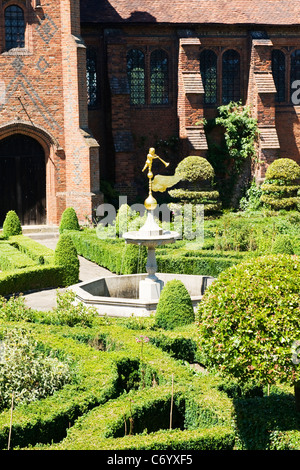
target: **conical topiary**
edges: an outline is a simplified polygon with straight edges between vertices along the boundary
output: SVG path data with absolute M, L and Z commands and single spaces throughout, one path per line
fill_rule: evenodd
M 182 281 L 175 279 L 167 282 L 162 291 L 160 297 L 157 307 L 155 318 L 155 322 L 158 327 L 169 330 L 174 328 L 192 323 L 195 319 L 194 311 L 190 295 L 187 290 Z
M 76 249 L 72 241 L 71 237 L 67 234 L 62 234 L 59 239 L 55 251 L 55 264 L 61 266 L 63 270 L 63 286 L 69 286 L 78 283 L 79 279 L 79 261 Z
M 76 212 L 75 212 L 74 208 L 70 207 L 66 209 L 65 210 L 62 215 L 59 228 L 59 232 L 62 233 L 66 230 L 80 230 L 80 228 Z
M 14 210 L 10 210 L 6 215 L 3 225 L 3 236 L 8 237 L 22 234 L 22 229 L 19 217 L 18 216 Z

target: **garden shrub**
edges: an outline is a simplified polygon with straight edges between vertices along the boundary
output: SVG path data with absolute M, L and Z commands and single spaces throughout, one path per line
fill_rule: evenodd
M 177 199 L 180 204 L 203 204 L 205 213 L 215 212 L 220 210 L 219 194 L 217 190 L 214 189 L 214 178 L 215 174 L 212 166 L 205 158 L 197 156 L 190 156 L 183 159 L 178 165 L 174 173 L 181 178 L 177 188 L 169 191 L 170 197 Z
M 300 199 L 298 196 L 298 192 L 300 189 L 300 166 L 294 161 L 288 158 L 280 158 L 271 163 L 266 172 L 265 182 L 261 186 L 262 193 L 261 200 L 265 207 L 275 210 L 293 210 L 297 209 Z
M 61 234 L 66 230 L 80 230 L 80 228 L 76 212 L 73 207 L 68 207 L 70 208 L 65 209 L 62 215 L 59 227 L 59 233 L 62 233 Z
M 186 325 L 192 323 L 195 318 L 191 298 L 186 288 L 182 282 L 183 281 L 175 280 L 168 281 L 162 290 L 157 306 L 155 318 L 157 326 L 168 330 L 180 326 Z
M 55 264 L 63 267 L 63 280 L 64 286 L 69 286 L 78 283 L 79 277 L 79 261 L 76 249 L 72 241 L 71 237 L 67 234 L 61 234 L 56 247 L 55 252 Z
M 294 343 L 299 339 L 300 318 L 299 314 L 300 306 L 300 261 L 298 257 L 286 255 L 271 255 L 261 257 L 242 263 L 227 270 L 207 289 L 197 311 L 197 319 L 199 327 L 199 349 L 206 358 L 206 365 L 212 370 L 216 370 L 223 375 L 234 378 L 241 383 L 252 382 L 263 385 L 270 385 L 276 383 L 284 383 L 296 386 L 300 378 L 299 367 L 291 360 Z
M 18 235 L 22 233 L 22 229 L 19 217 L 18 216 L 15 211 L 11 210 L 6 215 L 3 225 L 3 234 L 5 237 L 9 237 L 14 235 Z
M 68 290 L 64 292 L 57 291 L 56 302 L 57 306 L 44 317 L 44 322 L 57 325 L 67 325 L 71 327 L 78 325 L 85 327 L 91 327 L 93 323 L 94 318 L 97 316 L 97 312 L 95 308 L 84 305 L 82 302 L 75 303 L 75 294 L 72 290 Z
M 276 236 L 274 243 L 272 247 L 272 253 L 275 254 L 286 254 L 293 255 L 294 253 L 294 248 L 289 236 L 284 234 L 283 234 Z
M 13 295 L 8 299 L 4 297 L 0 296 L 0 319 L 7 321 L 33 321 L 36 312 L 27 306 L 26 305 L 24 296 L 17 295 L 19 296 Z
M 57 390 L 61 388 L 72 380 L 72 374 L 69 363 L 60 361 L 54 354 L 44 355 L 38 348 L 37 343 L 29 333 L 18 327 L 12 330 L 7 330 L 3 337 L 2 342 L 3 353 L 1 358 L 0 373 L 0 412 L 11 405 L 12 393 L 14 393 L 14 403 L 16 407 L 19 404 L 26 404 L 53 394 Z

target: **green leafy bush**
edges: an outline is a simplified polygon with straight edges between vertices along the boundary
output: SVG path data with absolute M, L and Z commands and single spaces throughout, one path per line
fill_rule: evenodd
M 199 326 L 199 334 L 200 350 L 206 358 L 208 367 L 212 368 L 225 375 L 236 379 L 242 383 L 252 382 L 263 384 L 286 383 L 290 385 L 296 385 L 300 378 L 300 369 L 292 360 L 292 352 L 295 341 L 299 340 L 300 316 L 300 262 L 298 257 L 286 255 L 271 255 L 254 259 L 233 267 L 221 274 L 205 293 L 202 302 L 198 305 L 197 318 Z
M 97 315 L 97 312 L 95 308 L 86 306 L 80 302 L 75 304 L 75 295 L 73 291 L 68 290 L 65 292 L 57 292 L 56 300 L 57 304 L 56 308 L 44 315 L 44 322 L 46 323 L 58 325 L 67 325 L 71 327 L 77 326 L 90 327 L 92 326 L 94 319 Z
M 14 235 L 18 235 L 22 233 L 22 229 L 19 217 L 18 216 L 15 211 L 11 210 L 6 215 L 3 225 L 3 234 L 5 237 L 9 237 Z
M 298 192 L 300 188 L 300 166 L 293 160 L 286 158 L 280 158 L 271 163 L 266 172 L 265 181 L 261 187 L 262 192 L 261 201 L 265 206 L 275 210 L 290 210 L 297 209 L 300 202 L 300 198 L 298 196 Z
M 79 261 L 76 249 L 72 241 L 71 237 L 67 234 L 61 234 L 56 247 L 55 252 L 55 264 L 63 267 L 64 275 L 64 286 L 68 286 L 77 283 L 79 279 Z
M 179 326 L 186 325 L 193 322 L 195 318 L 191 298 L 186 288 L 182 282 L 178 280 L 172 280 L 167 282 L 162 291 L 159 300 L 156 311 L 156 324 L 160 327 L 168 330 Z
M 66 230 L 80 230 L 80 228 L 76 212 L 73 207 L 68 207 L 70 208 L 65 209 L 62 215 L 59 227 L 59 232 L 62 233 Z

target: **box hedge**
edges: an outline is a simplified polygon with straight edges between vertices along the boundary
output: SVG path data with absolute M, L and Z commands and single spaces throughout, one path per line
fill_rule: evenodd
M 233 447 L 234 435 L 231 423 L 233 409 L 231 402 L 225 394 L 217 390 L 216 377 L 196 376 L 193 371 L 150 343 L 145 345 L 142 358 L 140 345 L 136 340 L 137 332 L 118 326 L 117 322 L 96 319 L 93 328 L 69 327 L 28 323 L 22 323 L 22 327 L 27 328 L 45 350 L 57 351 L 60 357 L 66 356 L 73 359 L 77 372 L 77 380 L 58 391 L 53 395 L 28 405 L 17 406 L 14 411 L 14 418 L 12 432 L 12 446 L 23 448 L 40 443 L 48 444 L 46 448 L 51 449 L 62 448 L 85 449 L 92 448 L 105 449 L 114 444 L 116 448 L 125 449 L 137 443 L 137 437 L 131 436 L 134 440 L 129 442 L 126 438 L 114 437 L 121 433 L 124 425 L 124 413 L 126 412 L 127 427 L 129 431 L 131 413 L 134 418 L 136 431 L 144 431 L 143 423 L 152 428 L 155 434 L 138 435 L 139 443 L 138 448 L 166 448 L 171 445 L 175 449 L 184 447 L 210 449 L 216 448 L 225 449 Z M 147 382 L 144 389 L 141 381 L 124 394 L 124 384 L 128 382 L 131 374 L 136 371 L 138 363 L 156 375 L 155 383 Z M 170 395 L 172 388 L 172 377 L 174 377 L 174 425 L 180 420 L 182 431 L 174 430 L 169 437 L 167 432 L 158 431 L 157 427 L 165 426 L 170 402 Z M 6 448 L 9 430 L 10 410 L 0 413 L 0 448 Z M 162 417 L 157 413 L 156 427 L 145 418 L 160 404 L 165 411 L 163 424 L 159 423 Z M 112 345 L 108 351 L 93 347 L 94 338 L 105 337 L 105 343 Z M 0 331 L 16 323 L 0 323 Z M 78 424 L 73 427 L 74 423 L 80 417 Z M 92 422 L 92 429 L 88 426 Z M 56 445 L 52 441 L 61 443 Z M 120 376 L 124 377 L 120 382 Z

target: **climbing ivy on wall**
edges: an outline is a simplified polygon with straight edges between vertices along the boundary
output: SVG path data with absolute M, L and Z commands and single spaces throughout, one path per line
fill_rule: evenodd
M 209 150 L 208 151 L 208 159 L 214 168 L 216 173 L 217 179 L 221 177 L 227 183 L 222 182 L 224 198 L 230 198 L 229 194 L 231 193 L 230 188 L 234 188 L 234 186 L 244 169 L 246 161 L 251 162 L 257 158 L 256 144 L 259 132 L 258 129 L 257 120 L 251 116 L 251 111 L 248 106 L 244 106 L 239 102 L 229 102 L 231 103 L 219 107 L 217 117 L 213 119 L 204 121 L 204 126 L 207 137 Z M 211 137 L 211 132 L 218 126 L 222 131 L 222 138 L 219 144 L 216 139 Z

